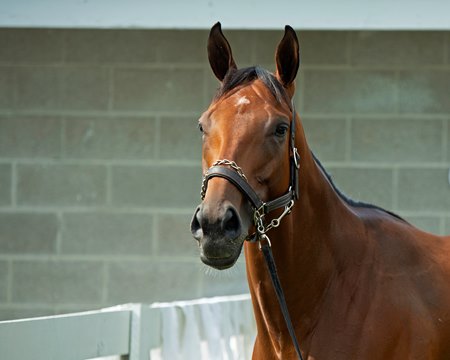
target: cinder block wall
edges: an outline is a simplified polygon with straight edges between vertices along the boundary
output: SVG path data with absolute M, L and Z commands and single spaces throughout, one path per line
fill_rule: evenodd
M 57 313 L 127 302 L 149 302 L 246 292 L 245 270 L 242 262 L 226 273 L 212 273 L 200 264 L 195 243 L 189 233 L 190 216 L 199 200 L 200 178 L 200 138 L 196 126 L 197 119 L 210 100 L 217 84 L 208 67 L 205 46 L 207 31 L 74 30 L 0 29 L 0 319 Z M 295 102 L 304 122 L 311 146 L 345 192 L 355 198 L 369 201 L 398 212 L 423 228 L 436 233 L 450 233 L 450 187 L 447 180 L 450 161 L 450 34 L 443 32 L 310 32 L 299 32 L 303 60 Z M 279 32 L 226 31 L 239 65 L 261 64 L 272 70 L 274 49 L 282 35 L 281 26 Z

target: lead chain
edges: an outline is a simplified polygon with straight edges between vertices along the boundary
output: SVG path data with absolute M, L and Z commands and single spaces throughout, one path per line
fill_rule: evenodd
M 284 211 L 278 218 L 272 219 L 270 223 L 266 227 L 264 224 L 264 213 L 260 211 L 260 209 L 255 210 L 254 215 L 254 221 L 257 231 L 258 236 L 261 240 L 262 238 L 268 239 L 266 233 L 273 228 L 277 228 L 279 226 L 282 219 L 291 212 L 294 202 L 292 199 L 287 206 L 286 204 Z M 270 247 L 270 241 L 268 241 L 269 245 Z
M 233 161 L 225 159 L 221 159 L 223 160 L 218 160 L 214 163 L 213 163 L 212 167 L 221 165 L 225 165 L 229 166 L 237 172 L 239 176 L 247 182 L 249 182 L 248 181 L 242 169 Z

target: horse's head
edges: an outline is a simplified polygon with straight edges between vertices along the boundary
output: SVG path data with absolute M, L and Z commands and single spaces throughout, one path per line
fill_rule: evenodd
M 290 130 L 293 114 L 291 99 L 295 90 L 294 80 L 299 66 L 299 47 L 297 38 L 293 29 L 286 25 L 284 36 L 276 50 L 276 73 L 272 74 L 258 67 L 238 69 L 233 58 L 230 46 L 218 23 L 212 27 L 208 42 L 208 56 L 212 70 L 221 83 L 219 91 L 207 110 L 200 118 L 199 125 L 203 140 L 202 155 L 202 166 L 205 173 L 213 164 L 232 169 L 238 178 L 244 178 L 260 199 L 265 202 L 285 194 L 290 185 Z M 202 261 L 206 264 L 218 269 L 224 269 L 232 266 L 239 256 L 244 240 L 254 231 L 253 212 L 255 207 L 243 191 L 227 177 L 215 176 L 204 182 L 204 199 L 195 212 L 191 225 L 192 234 L 199 243 Z M 216 162 L 225 159 L 231 162 Z

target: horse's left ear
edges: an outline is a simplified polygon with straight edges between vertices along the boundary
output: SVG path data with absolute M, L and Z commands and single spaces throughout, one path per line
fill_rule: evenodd
M 283 86 L 288 89 L 292 86 L 298 71 L 299 65 L 300 63 L 299 46 L 298 40 L 294 29 L 287 24 L 285 28 L 285 33 L 283 38 L 278 45 L 276 52 L 276 61 L 277 71 L 276 76 Z

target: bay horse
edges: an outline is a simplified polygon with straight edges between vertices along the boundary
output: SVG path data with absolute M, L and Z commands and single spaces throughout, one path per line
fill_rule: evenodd
M 191 231 L 199 246 L 201 261 L 215 269 L 224 269 L 233 266 L 244 247 L 247 276 L 257 328 L 252 359 L 293 359 L 297 356 L 280 309 L 261 251 L 261 242 L 271 246 L 295 332 L 304 359 L 450 359 L 450 236 L 436 236 L 419 230 L 397 215 L 377 206 L 351 200 L 339 191 L 328 174 L 309 148 L 299 116 L 294 111 L 292 100 L 295 90 L 295 80 L 299 65 L 299 44 L 295 31 L 288 25 L 276 51 L 276 72 L 272 74 L 259 67 L 237 68 L 230 46 L 218 23 L 211 28 L 207 46 L 210 66 L 221 85 L 211 104 L 199 119 L 199 128 L 202 134 L 202 165 L 205 175 L 202 186 L 202 201 L 193 216 Z M 282 201 L 275 207 L 273 200 L 285 197 Z M 263 202 L 259 209 L 256 205 L 258 198 Z

